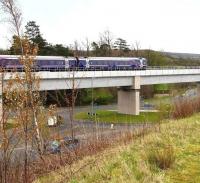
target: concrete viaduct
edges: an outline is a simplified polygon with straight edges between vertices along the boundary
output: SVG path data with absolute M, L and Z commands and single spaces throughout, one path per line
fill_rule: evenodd
M 85 88 L 113 87 L 118 87 L 118 112 L 120 113 L 138 115 L 140 108 L 140 85 L 148 85 L 166 83 L 179 83 L 196 82 L 200 82 L 200 68 L 182 69 L 164 69 L 157 69 L 139 70 L 117 71 L 83 71 L 49 72 L 37 72 L 37 76 L 38 74 L 41 79 L 40 84 L 40 90 L 51 90 L 72 89 L 73 87 L 78 89 Z M 10 77 L 8 73 L 4 78 L 4 81 L 9 80 Z

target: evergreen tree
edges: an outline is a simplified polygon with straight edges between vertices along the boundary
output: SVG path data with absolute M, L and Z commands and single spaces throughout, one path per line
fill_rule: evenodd
M 37 23 L 34 21 L 29 21 L 25 27 L 26 31 L 25 32 L 26 37 L 29 39 L 30 43 L 34 46 L 38 46 L 39 52 L 39 54 L 42 54 L 43 53 L 46 46 L 47 46 L 47 42 L 46 41 L 42 36 L 40 32 L 39 26 L 35 24 Z
M 126 53 L 130 51 L 129 46 L 127 43 L 127 41 L 121 38 L 117 38 L 117 39 L 114 44 L 114 48 L 117 50 L 119 50 L 119 55 L 122 56 L 124 52 L 125 53 Z
M 94 54 L 94 56 L 98 56 L 99 54 L 99 46 L 96 42 L 92 42 L 91 46 Z

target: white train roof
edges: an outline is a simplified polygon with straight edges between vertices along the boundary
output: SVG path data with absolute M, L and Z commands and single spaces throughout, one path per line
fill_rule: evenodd
M 37 56 L 33 57 L 34 59 L 45 60 L 53 60 L 51 59 L 58 60 L 65 60 L 65 57 L 59 56 Z M 18 55 L 0 55 L 0 58 L 13 59 L 18 59 L 22 56 Z
M 136 60 L 137 58 L 137 60 L 141 58 L 135 57 L 89 57 L 86 59 L 93 60 Z

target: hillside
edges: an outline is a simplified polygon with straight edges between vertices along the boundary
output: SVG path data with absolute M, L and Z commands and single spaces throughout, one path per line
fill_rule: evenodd
M 200 61 L 200 54 L 186 53 L 182 53 L 168 52 L 161 52 L 165 55 L 176 59 L 187 59 L 196 60 Z
M 200 54 L 179 53 L 166 52 L 162 52 L 150 50 L 143 50 L 142 52 L 142 56 L 147 58 L 150 66 L 200 66 Z

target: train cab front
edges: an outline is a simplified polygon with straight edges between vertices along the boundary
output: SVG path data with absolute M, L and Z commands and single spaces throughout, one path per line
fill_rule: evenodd
M 147 59 L 145 58 L 140 58 L 140 69 L 145 70 L 147 67 Z

